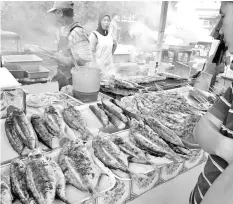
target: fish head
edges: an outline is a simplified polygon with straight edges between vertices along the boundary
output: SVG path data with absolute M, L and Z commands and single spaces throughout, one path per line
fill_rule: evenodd
M 11 166 L 12 168 L 20 171 L 24 171 L 26 167 L 25 163 L 20 159 L 18 158 L 16 159 L 11 162 Z
M 65 137 L 61 139 L 59 143 L 60 147 L 65 147 L 63 148 L 70 146 L 72 141 L 68 138 L 66 137 Z
M 38 115 L 38 114 L 34 114 L 31 116 L 31 120 L 38 120 L 42 118 Z
M 123 138 L 119 136 L 114 134 L 115 135 L 110 136 L 112 137 L 112 141 L 118 145 L 120 145 L 124 143 Z
M 14 112 L 16 110 L 20 110 L 18 108 L 12 105 L 10 105 L 9 107 L 8 105 L 7 112 L 7 116 L 8 116 Z
M 37 149 L 32 150 L 29 154 L 28 156 L 29 160 L 40 159 L 44 156 L 43 155 L 40 149 L 39 148 L 35 148 Z
M 45 112 L 53 114 L 58 112 L 57 111 L 55 107 L 51 105 L 50 105 L 45 108 Z

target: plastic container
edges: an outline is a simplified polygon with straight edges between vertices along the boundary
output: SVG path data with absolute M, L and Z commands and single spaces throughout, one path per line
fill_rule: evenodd
M 203 91 L 207 91 L 208 93 L 211 82 L 213 76 L 207 73 L 203 72 L 202 72 L 200 76 L 201 77 L 198 77 L 195 84 L 194 83 L 194 87 L 198 89 Z
M 39 65 L 42 61 L 42 59 L 35 55 L 4 55 L 6 56 L 2 56 L 3 65 L 8 64 L 26 65 L 33 65 L 37 64 Z
M 20 79 L 25 78 L 26 74 L 25 70 L 22 69 L 19 65 L 13 64 L 7 64 L 6 66 L 5 64 L 5 69 L 6 67 L 9 71 L 15 78 Z
M 36 65 L 24 65 L 20 66 L 25 70 L 27 74 L 27 78 L 33 79 L 44 78 L 48 78 L 50 72 L 51 71 L 47 69 L 42 66 Z
M 88 66 L 80 66 L 77 70 L 74 66 L 73 69 L 71 71 L 72 75 L 73 89 L 73 97 L 85 103 L 87 103 L 97 101 L 98 95 L 100 88 L 100 84 L 101 70 L 94 67 Z
M 122 54 L 118 53 L 120 54 L 114 54 L 113 57 L 113 62 L 115 63 L 119 63 L 130 62 L 131 58 L 130 60 L 130 54 L 126 53 L 127 54 L 123 53 Z
M 1 106 L 0 113 L 0 119 L 2 119 L 6 118 L 7 114 L 7 111 L 8 107 L 12 105 L 22 110 L 26 113 L 26 95 L 24 91 L 21 87 L 20 85 L 10 72 L 5 68 L 4 67 L 0 69 L 0 102 Z

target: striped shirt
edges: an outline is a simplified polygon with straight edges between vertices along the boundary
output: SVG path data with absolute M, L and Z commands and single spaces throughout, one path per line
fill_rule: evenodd
M 210 187 L 218 176 L 225 170 L 228 165 L 228 163 L 223 159 L 215 155 L 209 155 L 206 163 L 199 177 L 196 185 L 190 196 L 190 204 L 200 204 L 203 198 Z M 233 101 L 232 84 L 227 90 L 224 95 L 225 96 L 221 96 L 219 100 L 210 108 L 209 112 L 222 121 L 223 121 L 223 124 L 220 130 L 220 132 L 222 135 L 233 139 Z
M 78 56 L 85 60 L 90 61 L 92 61 L 92 54 L 90 45 L 88 36 L 84 29 L 80 27 L 75 27 L 71 32 L 69 36 L 68 37 L 68 46 L 72 51 L 73 54 L 75 58 Z
M 90 61 L 92 61 L 92 54 L 88 36 L 84 28 L 81 27 L 80 24 L 75 22 L 71 25 L 67 27 L 68 26 L 63 26 L 59 31 L 57 35 L 58 43 L 60 40 L 60 36 L 68 37 L 68 46 L 71 50 L 75 58 L 78 56 L 85 60 Z

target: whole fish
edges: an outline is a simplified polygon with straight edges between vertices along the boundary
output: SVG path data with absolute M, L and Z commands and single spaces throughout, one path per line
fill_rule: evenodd
M 73 107 L 75 106 L 69 106 L 64 109 L 63 114 L 64 121 L 66 122 L 68 126 L 80 132 L 84 140 L 87 140 L 93 137 L 92 133 L 88 130 L 87 126 L 80 112 Z
M 12 191 L 16 198 L 19 199 L 22 204 L 36 204 L 36 203 L 30 194 L 27 188 L 26 175 L 26 167 L 25 163 L 21 160 L 18 158 L 11 162 L 10 169 L 10 178 L 12 189 Z
M 134 118 L 138 120 L 142 119 L 140 117 L 140 112 L 133 108 L 129 106 L 126 106 L 124 102 L 123 104 L 123 102 L 116 99 L 114 100 L 112 100 L 112 102 L 121 108 L 125 114 L 131 118 Z
M 53 159 L 49 158 L 47 158 L 54 171 L 56 179 L 56 197 L 62 201 L 67 204 L 71 204 L 70 203 L 66 198 L 66 182 L 65 177 L 60 167 Z
M 103 109 L 102 109 L 97 105 L 98 106 L 90 105 L 89 107 L 92 111 L 94 113 L 104 126 L 107 126 L 109 124 L 109 120 L 107 115 L 105 113 Z
M 134 158 L 142 163 L 147 163 L 146 155 L 142 150 L 135 146 L 132 142 L 128 141 L 122 137 L 121 137 L 117 135 L 113 134 L 112 136 L 111 134 L 111 139 L 120 149 L 120 150 Z
M 116 170 L 118 169 L 129 174 L 131 177 L 131 174 L 136 174 L 141 177 L 145 177 L 145 175 L 139 174 L 132 172 L 129 168 L 129 156 L 123 153 L 117 145 L 113 143 L 110 139 L 104 138 L 99 135 L 95 137 L 92 142 L 92 148 L 93 146 L 95 156 L 104 164 L 108 167 Z
M 13 116 L 14 124 L 16 129 L 19 134 L 19 135 L 23 142 L 28 148 L 32 150 L 32 149 L 36 148 L 37 142 L 37 138 L 32 126 L 30 122 L 24 112 L 20 110 L 14 110 L 13 112 Z
M 23 151 L 25 146 L 20 136 L 15 127 L 12 115 L 10 116 L 8 116 L 5 121 L 5 131 L 9 141 L 13 149 L 20 155 L 21 155 Z
M 65 124 L 63 119 L 61 115 L 57 109 L 54 106 L 50 105 L 49 106 L 45 108 L 44 116 L 45 124 L 49 132 L 53 135 L 57 137 L 61 137 L 61 134 L 64 133 L 65 128 Z
M 95 199 L 99 194 L 96 190 L 97 187 L 102 173 L 100 169 L 95 163 L 92 158 L 92 157 L 86 147 L 81 140 L 71 141 L 64 137 L 63 141 L 66 140 L 66 141 L 61 143 L 63 148 L 59 157 L 59 164 L 65 176 L 67 182 L 82 191 L 86 191 L 90 193 L 91 195 L 91 199 Z
M 183 144 L 181 139 L 176 135 L 177 134 L 162 124 L 160 121 L 153 117 L 145 117 L 145 120 L 148 125 L 164 140 L 176 145 L 183 147 L 184 147 L 184 144 Z
M 1 204 L 12 204 L 13 202 L 13 197 L 11 191 L 10 182 L 9 184 L 9 179 L 5 176 L 1 175 L 1 193 L 0 198 Z
M 143 150 L 145 150 L 150 154 L 155 155 L 155 156 L 159 154 L 165 154 L 169 155 L 173 158 L 177 160 L 178 160 L 182 159 L 171 149 L 167 143 L 160 138 L 159 137 L 150 127 L 146 125 L 141 121 L 140 122 L 134 119 L 132 119 L 130 125 L 130 133 L 134 139 L 140 147 L 138 148 L 143 148 Z
M 139 148 L 132 142 L 131 141 L 117 135 L 113 134 L 112 136 L 111 134 L 111 139 L 120 149 L 120 150 L 129 155 L 130 155 L 130 162 L 145 164 L 149 164 L 154 167 L 154 169 L 158 170 L 158 166 L 154 163 L 149 160 L 146 154 L 143 150 Z
M 128 121 L 127 117 L 123 114 L 123 110 L 119 107 L 115 105 L 115 104 L 108 100 L 102 100 L 102 102 L 104 109 L 108 110 L 107 111 L 115 116 L 121 120 L 122 122 L 127 123 L 128 123 Z
M 34 114 L 31 117 L 31 122 L 37 134 L 39 140 L 51 149 L 53 148 L 52 143 L 53 137 L 55 137 L 51 134 L 50 133 L 47 128 L 45 124 L 45 123 L 44 119 L 39 116 L 40 115 Z
M 27 185 L 28 189 L 32 192 L 33 196 L 38 204 L 52 204 L 55 198 L 56 186 L 56 179 L 55 175 L 54 170 L 50 164 L 46 157 L 44 157 L 38 149 L 36 149 L 29 155 L 29 159 L 26 170 L 26 177 Z

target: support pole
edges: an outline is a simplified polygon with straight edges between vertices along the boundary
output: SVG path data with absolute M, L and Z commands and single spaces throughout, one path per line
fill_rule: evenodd
M 162 3 L 160 16 L 160 20 L 158 36 L 158 40 L 156 50 L 154 62 L 154 67 L 158 67 L 156 66 L 159 65 L 161 61 L 161 57 L 163 41 L 165 29 L 167 16 L 168 7 L 169 1 L 163 1 Z

